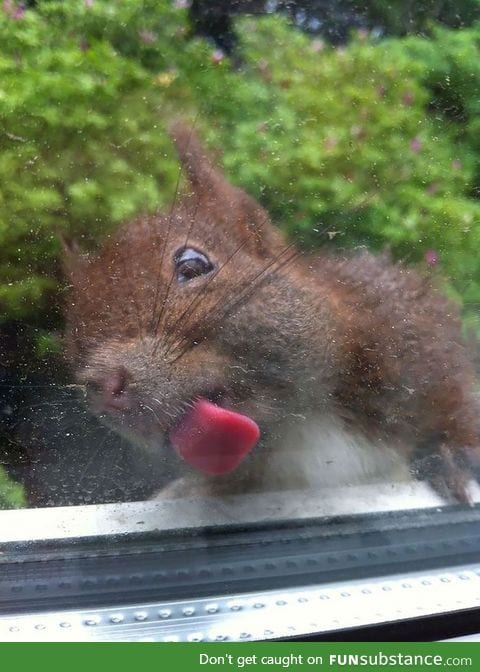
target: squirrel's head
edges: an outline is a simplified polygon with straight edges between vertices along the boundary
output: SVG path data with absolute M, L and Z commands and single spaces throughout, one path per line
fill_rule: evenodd
M 302 320 L 295 317 L 301 309 L 301 289 L 293 283 L 295 249 L 287 244 L 262 207 L 242 190 L 232 185 L 210 161 L 192 131 L 177 122 L 172 131 L 182 168 L 189 180 L 189 192 L 165 214 L 141 217 L 125 225 L 116 236 L 106 240 L 99 254 L 82 254 L 73 244 L 64 244 L 65 266 L 71 286 L 66 307 L 67 329 L 67 354 L 75 370 L 78 381 L 86 385 L 95 413 L 131 438 L 157 447 L 167 435 L 184 459 L 207 473 L 224 473 L 234 468 L 258 440 L 258 424 L 262 429 L 284 415 L 286 402 L 298 393 L 299 361 L 305 353 L 295 346 L 301 340 Z

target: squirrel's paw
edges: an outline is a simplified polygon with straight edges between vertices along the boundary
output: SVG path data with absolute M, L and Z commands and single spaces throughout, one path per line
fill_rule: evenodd
M 474 479 L 480 482 L 480 448 L 464 448 L 452 447 L 446 444 L 441 444 L 437 450 L 427 453 L 423 450 L 415 455 L 413 461 L 413 472 L 418 479 L 427 481 L 445 500 L 466 504 L 473 506 L 473 502 L 469 489 L 469 480 Z

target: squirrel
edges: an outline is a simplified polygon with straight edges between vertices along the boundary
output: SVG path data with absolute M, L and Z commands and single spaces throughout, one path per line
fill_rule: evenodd
M 66 355 L 79 383 L 86 386 L 92 411 L 131 442 L 163 453 L 166 463 L 174 459 L 184 463 L 186 476 L 166 487 L 170 497 L 192 496 L 192 492 L 213 496 L 308 487 L 317 488 L 385 481 L 393 476 L 398 481 L 426 480 L 445 501 L 470 503 L 469 482 L 480 465 L 479 404 L 475 394 L 475 370 L 462 336 L 459 311 L 430 277 L 400 263 L 393 263 L 386 254 L 299 251 L 271 221 L 265 209 L 242 189 L 232 185 L 210 159 L 193 131 L 180 121 L 170 131 L 190 189 L 166 213 L 139 216 L 106 240 L 98 253 L 83 253 L 74 242 L 64 242 L 64 265 L 70 286 L 66 306 Z

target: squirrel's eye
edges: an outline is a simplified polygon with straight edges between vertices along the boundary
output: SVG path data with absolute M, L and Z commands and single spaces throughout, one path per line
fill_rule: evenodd
M 186 282 L 196 277 L 210 273 L 215 268 L 206 255 L 193 248 L 183 248 L 175 254 L 174 259 L 177 280 L 180 284 Z

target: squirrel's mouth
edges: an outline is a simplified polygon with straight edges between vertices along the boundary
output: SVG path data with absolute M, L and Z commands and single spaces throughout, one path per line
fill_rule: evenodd
M 247 416 L 221 406 L 223 396 L 220 392 L 194 401 L 192 405 L 169 434 L 170 443 L 182 459 L 201 472 L 216 476 L 226 474 L 236 469 L 258 442 L 260 435 L 260 431 L 256 422 Z
M 150 445 L 160 431 L 168 435 L 170 444 L 181 458 L 192 467 L 208 475 L 217 476 L 226 474 L 236 469 L 256 445 L 260 436 L 259 427 L 253 419 L 236 411 L 226 390 L 222 388 L 213 388 L 201 392 L 193 398 L 173 420 L 165 415 L 161 406 L 139 400 L 135 403 L 134 398 L 128 393 L 119 401 L 106 403 L 104 398 L 93 390 L 90 396 L 91 405 L 98 416 L 103 422 L 134 442 L 140 441 Z

